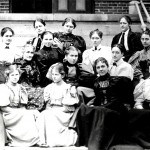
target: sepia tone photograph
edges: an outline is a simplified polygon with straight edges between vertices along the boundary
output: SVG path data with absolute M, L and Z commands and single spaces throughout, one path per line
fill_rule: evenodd
M 0 150 L 150 150 L 150 0 L 0 0 Z

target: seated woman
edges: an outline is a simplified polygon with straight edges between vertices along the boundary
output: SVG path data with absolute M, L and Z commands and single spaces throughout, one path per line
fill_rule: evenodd
M 77 129 L 79 137 L 78 140 L 77 145 L 79 146 L 83 145 L 88 146 L 88 150 L 101 150 L 108 149 L 114 139 L 115 136 L 117 132 L 121 131 L 123 127 L 125 124 L 127 110 L 123 103 L 127 103 L 132 104 L 133 97 L 132 90 L 130 90 L 131 85 L 131 81 L 129 78 L 125 77 L 119 77 L 113 76 L 113 77 L 109 75 L 109 67 L 108 63 L 106 59 L 102 57 L 99 57 L 95 62 L 94 66 L 95 70 L 98 75 L 98 77 L 95 81 L 94 87 L 94 91 L 96 96 L 96 98 L 93 102 L 92 106 L 89 106 L 82 104 L 77 115 Z
M 14 34 L 15 34 L 13 30 L 9 27 L 4 27 L 1 31 L 1 38 L 2 40 L 0 44 L 1 45 L 0 48 L 0 83 L 4 83 L 5 82 L 4 71 L 7 66 L 8 65 L 14 62 L 16 54 L 15 50 L 17 49 L 15 48 L 16 49 L 12 48 L 13 46 L 12 42 Z
M 79 73 L 78 61 L 78 57 L 80 52 L 76 47 L 72 46 L 68 47 L 65 51 L 65 56 L 63 64 L 64 66 L 66 75 L 64 79 L 66 82 L 71 84 L 72 85 L 77 86 L 78 84 L 78 79 L 80 72 Z
M 43 48 L 39 50 L 39 51 L 35 53 L 35 60 L 39 68 L 39 69 L 41 76 L 40 86 L 43 87 L 47 86 L 51 81 L 50 80 L 46 78 L 46 73 L 47 75 L 48 70 L 52 64 L 53 65 L 55 63 L 59 62 L 63 62 L 64 54 L 64 53 L 61 49 L 57 47 L 53 47 L 53 34 L 49 31 L 45 31 L 41 36 Z
M 80 73 L 79 67 L 78 64 L 78 57 L 80 52 L 76 47 L 72 46 L 71 46 L 67 48 L 66 47 L 65 53 L 65 57 L 63 61 L 63 65 L 65 70 L 65 74 L 64 81 L 69 84 L 71 84 L 72 88 L 71 87 L 72 93 L 74 90 L 74 92 L 76 91 L 76 87 L 79 85 L 78 81 Z M 51 66 L 50 69 L 49 69 L 47 74 L 46 77 L 49 78 L 49 75 L 51 71 Z
M 125 76 L 131 79 L 132 81 L 133 79 L 133 75 L 134 71 L 131 65 L 123 60 L 124 53 L 124 49 L 122 44 L 115 44 L 114 46 L 113 44 L 112 51 L 112 63 L 110 65 L 110 75 L 113 76 Z
M 149 71 L 150 65 L 150 30 L 148 29 L 145 30 L 147 31 L 143 31 L 141 37 L 141 41 L 144 48 L 143 50 L 137 52 L 130 58 L 128 62 L 131 64 L 134 70 L 134 81 L 133 79 L 135 86 L 139 83 L 141 79 L 147 79 L 150 75 Z
M 62 63 L 56 63 L 51 66 L 48 76 L 53 82 L 44 88 L 44 97 L 46 104 L 46 109 L 43 111 L 38 119 L 40 138 L 40 145 L 43 146 L 55 147 L 62 146 L 70 146 L 75 144 L 77 138 L 77 134 L 75 130 L 69 128 L 69 124 L 75 110 L 74 105 L 78 103 L 77 97 L 72 97 L 71 93 L 69 92 L 71 87 L 71 85 L 66 83 L 63 79 L 65 75 L 65 71 Z M 67 97 L 68 93 L 70 95 L 68 100 L 67 101 Z
M 5 144 L 5 130 L 4 123 L 1 111 L 0 109 L 0 149 L 3 150 L 4 150 Z M 1 107 L 1 103 L 0 105 Z
M 111 47 L 101 45 L 103 34 L 99 29 L 95 29 L 90 32 L 89 36 L 91 40 L 93 47 L 84 51 L 83 54 L 82 58 L 82 62 L 80 65 L 81 74 L 80 79 L 81 84 L 80 85 L 78 88 L 78 93 L 81 100 L 82 101 L 88 105 L 94 100 L 95 96 L 93 89 L 93 85 L 95 78 L 93 67 L 95 60 L 100 57 L 104 57 L 108 62 L 110 65 L 112 58 L 112 56 Z M 86 82 L 83 81 L 86 79 Z M 87 84 L 84 84 L 85 83 Z
M 19 68 L 20 68 L 22 72 L 19 81 L 19 83 L 25 87 L 28 94 L 28 99 L 27 108 L 29 109 L 33 109 L 42 110 L 44 103 L 44 99 L 43 95 L 44 89 L 40 87 L 40 81 L 41 77 L 40 74 L 39 69 L 33 57 L 34 57 L 35 49 L 31 44 L 26 44 L 24 47 L 23 51 L 23 55 L 22 58 L 18 59 L 16 59 L 15 64 L 17 64 Z
M 141 80 L 141 82 L 135 87 L 134 92 L 134 99 L 135 103 L 134 105 L 134 109 L 131 109 L 128 114 L 129 118 L 129 124 L 125 129 L 124 143 L 122 144 L 132 144 L 141 146 L 144 149 L 149 149 L 150 147 L 150 120 L 147 118 L 150 118 L 150 78 L 149 78 L 145 80 Z
M 0 106 L 3 117 L 8 140 L 8 145 L 11 146 L 32 146 L 36 144 L 39 140 L 38 131 L 35 120 L 36 120 L 38 114 L 38 110 L 30 111 L 32 110 L 27 110 L 26 107 L 28 100 L 27 93 L 25 90 L 18 82 L 20 75 L 20 71 L 17 67 L 16 65 L 11 65 L 5 69 L 6 82 L 7 81 L 5 84 L 0 84 L 1 98 Z
M 143 80 L 135 87 L 134 92 L 134 97 L 135 103 L 134 108 L 139 109 L 150 109 L 150 78 L 149 78 L 145 80 Z
M 86 51 L 86 45 L 85 41 L 81 36 L 77 35 L 75 35 L 72 33 L 74 29 L 75 29 L 77 25 L 76 26 L 76 22 L 73 18 L 70 17 L 66 18 L 62 24 L 63 28 L 64 26 L 64 31 L 62 32 L 58 32 L 54 33 L 54 41 L 56 45 L 64 51 L 66 51 L 64 50 L 70 46 L 74 46 L 80 50 L 82 55 L 83 51 L 84 52 L 85 49 Z M 79 57 L 79 61 L 81 61 L 82 57 L 81 59 L 81 55 Z

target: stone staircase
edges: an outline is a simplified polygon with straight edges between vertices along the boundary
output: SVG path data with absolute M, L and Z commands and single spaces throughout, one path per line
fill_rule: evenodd
M 77 147 L 73 146 L 69 147 L 61 147 L 51 148 L 47 148 L 33 147 L 10 147 L 6 146 L 5 149 L 6 150 L 88 150 L 88 148 L 84 147 Z
M 33 147 L 10 147 L 6 146 L 5 149 L 6 150 L 88 150 L 88 148 L 86 147 L 77 147 L 73 146 L 69 147 L 62 147 L 48 148 Z M 143 149 L 143 148 L 139 146 L 129 145 L 115 145 L 117 146 L 113 146 L 108 150 L 150 150 L 150 149 Z

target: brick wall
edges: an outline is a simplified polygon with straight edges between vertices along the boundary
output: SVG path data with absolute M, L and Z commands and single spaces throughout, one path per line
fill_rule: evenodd
M 106 14 L 127 14 L 128 12 L 128 2 L 120 2 L 116 1 L 116 2 L 112 0 L 113 1 L 107 1 L 95 0 L 95 13 Z
M 127 1 L 121 1 L 121 2 L 117 0 L 116 1 L 114 0 L 110 1 L 110 0 L 109 1 L 103 0 L 105 1 L 99 0 L 95 0 L 95 13 L 100 14 L 128 14 L 129 12 L 129 1 L 125 0 Z M 150 13 L 150 2 L 145 2 L 145 5 L 149 13 Z M 143 9 L 142 12 L 143 14 Z
M 9 13 L 9 0 L 0 0 L 0 13 Z

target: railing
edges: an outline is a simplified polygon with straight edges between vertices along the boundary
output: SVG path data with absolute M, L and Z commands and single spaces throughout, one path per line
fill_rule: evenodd
M 137 1 L 134 1 L 134 3 L 136 7 L 138 13 L 141 23 L 141 27 L 143 31 L 145 31 L 147 27 L 147 26 L 144 22 L 141 12 L 139 7 L 139 3 L 142 7 L 142 9 L 143 9 L 147 19 L 147 22 L 150 23 L 150 16 L 142 0 L 139 1 L 141 2 Z

